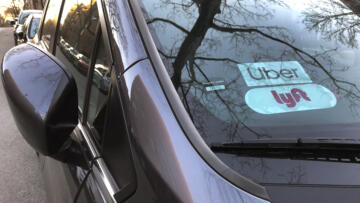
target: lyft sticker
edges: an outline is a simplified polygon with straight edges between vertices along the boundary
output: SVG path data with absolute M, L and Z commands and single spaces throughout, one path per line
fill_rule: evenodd
M 295 61 L 284 61 L 282 62 L 268 62 L 252 63 L 238 64 L 238 68 L 239 68 L 245 81 L 248 86 L 265 86 L 274 85 L 289 84 L 308 83 L 312 83 L 312 81 L 303 68 L 299 62 Z
M 245 100 L 247 105 L 253 110 L 258 113 L 265 114 L 273 114 L 291 112 L 331 108 L 335 106 L 337 102 L 335 95 L 328 89 L 320 85 L 314 84 L 305 84 L 303 85 L 298 85 L 282 86 L 259 88 L 255 88 L 248 91 L 245 96 Z

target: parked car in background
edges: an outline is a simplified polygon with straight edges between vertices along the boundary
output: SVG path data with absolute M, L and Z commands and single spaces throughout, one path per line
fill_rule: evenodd
M 18 34 L 18 43 L 23 43 L 30 42 L 35 36 L 37 34 L 41 19 L 42 19 L 42 14 L 31 14 L 27 19 L 24 24 L 23 28 L 23 32 L 20 31 Z
M 15 45 L 19 44 L 18 43 L 19 34 L 24 33 L 24 24 L 28 16 L 32 14 L 42 14 L 42 10 L 23 10 L 20 14 L 17 21 L 11 21 L 11 25 L 12 23 L 14 26 L 13 32 L 14 36 Z
M 360 18 L 358 1 L 338 0 L 161 0 L 48 0 L 40 29 L 33 41 L 13 48 L 4 57 L 1 69 L 1 77 L 10 107 L 19 130 L 24 138 L 39 154 L 49 202 L 133 202 L 260 203 L 360 203 L 360 71 L 359 26 Z

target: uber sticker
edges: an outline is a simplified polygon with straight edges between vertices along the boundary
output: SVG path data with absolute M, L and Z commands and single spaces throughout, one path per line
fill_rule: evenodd
M 335 106 L 337 102 L 335 95 L 328 89 L 320 85 L 314 84 L 305 84 L 303 85 L 296 85 L 282 86 L 259 88 L 255 88 L 248 91 L 245 96 L 245 101 L 248 106 L 253 110 L 258 113 L 265 114 L 273 114 L 291 112 L 331 108 Z
M 308 83 L 312 83 L 312 81 L 303 68 L 299 62 L 295 61 L 284 61 L 282 62 L 268 62 L 252 63 L 238 64 L 238 68 L 239 68 L 245 81 L 248 86 L 263 86 L 276 85 L 287 84 Z

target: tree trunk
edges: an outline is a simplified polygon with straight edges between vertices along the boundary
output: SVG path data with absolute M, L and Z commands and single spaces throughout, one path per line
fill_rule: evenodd
M 34 9 L 38 9 L 41 10 L 43 9 L 42 2 L 41 1 L 43 0 L 32 0 L 33 2 Z
M 360 1 L 356 0 L 342 0 L 344 4 L 348 6 L 353 12 L 359 16 L 360 16 Z
M 43 8 L 42 4 L 42 0 L 24 0 L 24 9 L 31 9 L 42 10 Z

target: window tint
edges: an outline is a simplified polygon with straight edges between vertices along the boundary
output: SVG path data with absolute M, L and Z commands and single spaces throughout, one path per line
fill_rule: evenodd
M 67 0 L 64 5 L 63 12 L 60 24 L 59 36 L 57 41 L 56 52 L 56 56 L 69 68 L 73 75 L 77 84 L 78 92 L 78 103 L 81 110 L 83 110 L 84 101 L 87 84 L 87 77 L 91 63 L 91 54 L 95 45 L 98 21 L 98 12 L 95 0 Z
M 97 50 L 96 60 L 93 71 L 91 83 L 90 99 L 89 104 L 88 115 L 87 119 L 88 123 L 92 128 L 96 130 L 95 134 L 99 134 L 100 135 L 103 131 L 103 127 L 105 120 L 105 115 L 107 104 L 108 96 L 110 85 L 110 70 L 111 64 L 108 53 L 105 48 L 105 43 L 101 40 Z
M 50 47 L 50 43 L 53 38 L 54 38 L 56 29 L 57 21 L 59 16 L 60 8 L 61 10 L 62 1 L 56 0 L 50 0 L 48 6 L 45 16 L 44 25 L 42 31 L 42 35 L 41 39 L 44 41 L 48 48 Z

